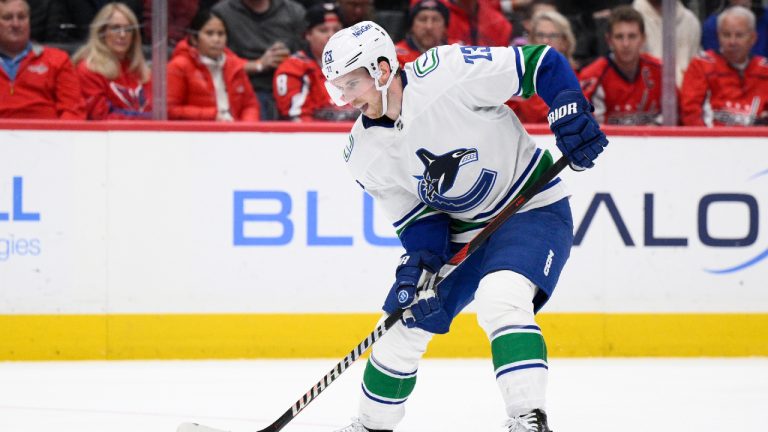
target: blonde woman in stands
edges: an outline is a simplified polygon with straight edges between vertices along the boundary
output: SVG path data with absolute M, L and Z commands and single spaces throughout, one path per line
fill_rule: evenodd
M 97 14 L 92 22 L 87 43 L 74 54 L 73 61 L 77 67 L 88 114 L 88 118 L 93 120 L 120 119 L 126 120 L 151 118 L 151 89 L 150 72 L 143 54 L 140 27 L 134 13 L 121 2 L 107 3 Z
M 561 14 L 552 10 L 536 13 L 531 22 L 531 31 L 528 44 L 534 45 L 547 44 L 563 55 L 574 69 L 575 63 L 573 57 L 576 43 L 569 21 Z M 547 123 L 547 116 L 549 109 L 544 101 L 536 94 L 527 99 L 520 97 L 514 97 L 507 102 L 522 123 Z

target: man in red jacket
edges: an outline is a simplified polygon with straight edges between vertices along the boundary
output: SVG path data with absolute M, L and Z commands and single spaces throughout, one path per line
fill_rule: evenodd
M 768 59 L 761 56 L 751 56 L 750 51 L 757 38 L 755 30 L 755 16 L 750 10 L 741 6 L 734 6 L 727 9 L 718 16 L 718 37 L 720 45 L 719 52 L 711 50 L 692 60 L 684 76 L 681 94 L 682 123 L 686 125 L 713 126 L 747 126 L 768 124 Z
M 442 0 L 450 10 L 450 23 L 448 27 L 448 40 L 464 45 L 483 46 L 508 46 L 512 35 L 512 26 L 492 0 Z
M 613 9 L 609 18 L 606 39 L 611 51 L 609 55 L 598 59 L 583 69 L 579 76 L 583 92 L 595 107 L 594 117 L 601 123 L 619 125 L 637 125 L 660 124 L 662 67 L 660 61 L 648 54 L 641 53 L 645 40 L 644 20 L 638 11 L 627 5 Z
M 360 113 L 347 107 L 337 107 L 331 100 L 325 88 L 325 78 L 320 68 L 320 62 L 324 46 L 333 34 L 342 29 L 339 8 L 331 3 L 313 5 L 306 13 L 307 28 L 304 36 L 309 49 L 299 51 L 282 62 L 275 72 L 273 87 L 273 92 L 280 118 L 296 121 L 327 120 L 335 121 L 342 120 L 353 120 Z
M 78 79 L 68 56 L 64 51 L 30 43 L 30 8 L 26 0 L 0 0 L 0 118 L 39 119 L 85 119 L 84 103 Z
M 421 0 L 411 6 L 408 16 L 407 27 L 409 31 L 405 38 L 395 45 L 397 57 L 401 66 L 413 61 L 424 52 L 436 46 L 446 44 L 446 34 L 449 21 L 449 10 L 444 4 L 437 0 Z

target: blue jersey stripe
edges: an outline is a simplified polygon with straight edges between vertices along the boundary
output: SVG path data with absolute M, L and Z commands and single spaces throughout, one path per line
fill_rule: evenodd
M 419 203 L 417 206 L 407 213 L 404 217 L 397 221 L 393 224 L 395 228 L 397 228 L 409 219 L 415 214 L 420 211 L 427 205 L 423 203 Z
M 395 401 L 397 402 L 388 401 L 378 398 L 369 393 L 366 389 L 364 385 L 361 385 L 361 387 L 365 396 L 370 399 L 376 402 L 389 405 L 396 405 L 404 403 L 407 399 L 408 398 L 401 400 L 403 401 Z
M 522 92 L 523 86 L 523 73 L 522 68 L 521 59 L 523 55 L 519 47 L 514 47 L 516 53 L 515 57 L 517 72 L 518 83 L 518 87 L 517 91 L 512 96 L 520 96 Z
M 536 363 L 532 364 L 528 364 L 520 365 L 508 368 L 503 370 L 496 374 L 497 380 L 501 376 L 508 373 L 518 370 L 528 369 L 533 368 L 541 368 L 548 369 L 548 365 L 541 363 Z
M 410 377 L 415 376 L 418 370 L 418 369 L 411 372 L 406 373 L 397 371 L 393 369 L 387 367 L 382 364 L 378 361 L 371 355 L 370 359 L 377 367 L 389 373 L 394 375 L 406 377 Z

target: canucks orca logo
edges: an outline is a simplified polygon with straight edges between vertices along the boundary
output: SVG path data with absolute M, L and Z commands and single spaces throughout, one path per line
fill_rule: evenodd
M 462 148 L 440 155 L 435 155 L 422 148 L 415 152 L 425 167 L 423 176 L 414 176 L 419 181 L 418 192 L 421 200 L 436 209 L 455 213 L 468 211 L 481 203 L 488 195 L 495 182 L 497 172 L 490 170 L 484 169 L 469 191 L 458 197 L 449 197 L 445 195 L 454 185 L 458 176 L 460 167 L 478 160 L 478 152 L 475 148 L 469 149 Z

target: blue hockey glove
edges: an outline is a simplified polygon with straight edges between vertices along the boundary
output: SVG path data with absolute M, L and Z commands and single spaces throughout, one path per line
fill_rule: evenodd
M 390 314 L 394 313 L 397 309 L 404 309 L 410 307 L 416 298 L 417 289 L 425 285 L 441 268 L 445 261 L 442 257 L 426 250 L 421 250 L 402 255 L 398 266 L 396 270 L 396 279 L 389 292 L 386 298 L 383 306 L 383 310 Z
M 548 117 L 550 127 L 556 137 L 556 143 L 562 154 L 568 157 L 572 169 L 579 171 L 593 167 L 595 160 L 609 142 L 592 115 L 594 108 L 578 90 L 564 90 L 559 93 L 552 102 Z
M 431 278 L 427 283 L 428 285 L 417 292 L 416 298 L 414 302 L 405 312 L 403 316 L 403 321 L 407 328 L 412 328 L 417 327 L 433 333 L 447 333 L 451 322 L 451 318 L 442 306 L 441 302 L 433 285 L 434 278 Z

